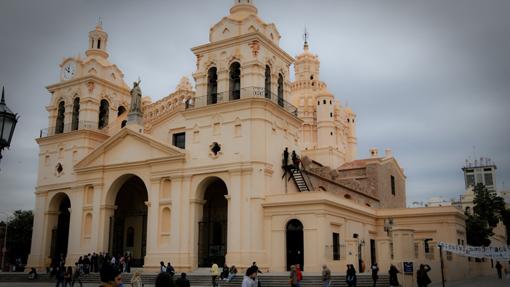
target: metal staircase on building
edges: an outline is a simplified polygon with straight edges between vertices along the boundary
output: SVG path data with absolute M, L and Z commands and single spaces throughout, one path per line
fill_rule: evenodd
M 310 191 L 308 186 L 300 169 L 294 168 L 290 168 L 290 172 L 291 170 L 292 177 L 298 188 L 300 192 L 308 192 Z

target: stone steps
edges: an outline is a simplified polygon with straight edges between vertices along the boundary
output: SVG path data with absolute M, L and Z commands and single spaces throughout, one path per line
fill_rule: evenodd
M 259 276 L 263 287 L 274 287 L 289 286 L 288 281 L 288 275 L 279 275 L 263 274 Z M 29 282 L 26 273 L 0 273 L 0 282 Z M 188 277 L 193 287 L 206 286 L 211 286 L 211 277 L 208 275 L 200 275 L 190 274 Z M 322 286 L 321 281 L 321 277 L 317 275 L 306 275 L 301 283 L 302 287 L 312 287 Z M 357 287 L 372 286 L 372 279 L 370 274 L 361 274 L 357 276 Z M 241 285 L 242 280 L 242 276 L 237 276 L 230 282 L 218 280 L 221 287 L 237 287 Z M 99 273 L 91 273 L 81 277 L 83 283 L 99 283 Z M 343 287 L 348 285 L 345 282 L 345 276 L 341 275 L 334 275 L 332 278 L 332 286 L 337 287 Z M 142 282 L 152 285 L 154 282 L 157 275 L 156 273 L 142 274 Z M 54 282 L 55 279 L 46 274 L 40 274 L 38 278 L 37 282 Z M 389 279 L 388 275 L 381 275 L 377 285 L 378 286 L 388 286 Z M 122 275 L 124 283 L 129 283 L 131 279 L 132 274 L 125 273 Z

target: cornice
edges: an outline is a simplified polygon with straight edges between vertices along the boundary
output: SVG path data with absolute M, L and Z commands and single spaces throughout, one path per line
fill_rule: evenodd
M 94 81 L 107 87 L 120 93 L 129 95 L 130 90 L 126 88 L 113 83 L 95 75 L 89 75 L 81 77 L 75 79 L 50 85 L 45 88 L 52 93 L 58 89 L 62 89 L 66 88 L 89 82 L 90 81 Z
M 245 43 L 249 43 L 254 40 L 258 40 L 267 48 L 275 54 L 281 57 L 289 65 L 294 62 L 294 58 L 287 53 L 282 49 L 267 38 L 266 36 L 259 32 L 251 32 L 238 36 L 222 40 L 215 42 L 197 46 L 191 49 L 193 53 L 197 55 L 202 54 L 206 52 L 220 50 L 231 47 L 233 43 L 237 45 Z

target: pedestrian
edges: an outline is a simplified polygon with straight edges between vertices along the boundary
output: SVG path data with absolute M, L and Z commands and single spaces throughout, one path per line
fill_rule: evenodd
M 160 261 L 160 273 L 166 272 L 166 270 L 167 270 L 165 265 L 163 261 Z
M 78 282 L 80 285 L 80 287 L 84 286 L 83 285 L 81 281 L 81 273 L 79 267 L 78 269 L 78 264 L 76 264 L 75 271 L 74 271 L 72 280 L 71 287 L 73 287 L 76 282 Z
M 395 287 L 400 286 L 397 275 L 397 274 L 401 272 L 392 264 L 388 272 L 389 273 L 389 277 L 390 287 Z
M 497 261 L 496 266 L 495 265 L 497 272 L 499 280 L 500 279 L 502 279 L 502 266 L 499 261 Z
M 72 286 L 72 281 L 73 271 L 71 266 L 68 266 L 66 271 L 64 275 L 64 287 L 69 286 L 67 285 Z
M 65 270 L 61 266 L 57 266 L 56 268 L 55 275 L 57 281 L 56 286 L 57 287 L 61 286 L 64 287 L 64 278 Z
M 257 269 L 252 266 L 247 269 L 244 278 L 243 276 L 242 287 L 257 287 L 256 282 L 257 273 Z
M 300 266 L 300 264 L 296 264 L 296 270 L 298 282 L 297 285 L 299 287 L 301 287 L 301 283 L 300 282 L 302 281 L 303 277 L 302 272 Z
M 297 287 L 298 281 L 298 279 L 296 267 L 295 265 L 291 265 L 290 267 L 289 282 L 291 286 L 292 287 Z
M 257 265 L 255 261 L 253 263 L 252 261 L 252 266 L 256 272 L 257 274 L 255 276 L 255 282 L 257 287 L 261 287 L 261 282 L 258 277 L 259 272 L 261 275 L 262 273 L 262 272 Z
M 322 279 L 323 287 L 330 287 L 331 281 L 331 272 L 329 268 L 324 264 L 322 267 Z
M 378 274 L 379 270 L 377 263 L 373 263 L 375 264 L 372 264 L 371 268 L 373 284 L 373 287 L 376 287 L 377 281 L 379 278 Z
M 32 267 L 30 272 L 28 274 L 28 279 L 31 280 L 36 280 L 38 276 L 36 269 L 33 267 Z
M 233 280 L 237 273 L 238 272 L 236 267 L 234 266 L 236 265 L 232 265 L 230 268 L 228 278 L 228 282 L 231 282 Z
M 131 279 L 131 287 L 141 287 L 143 286 L 141 278 L 141 275 L 139 271 L 136 271 Z
M 429 277 L 427 273 L 431 270 L 430 266 L 426 264 L 421 264 L 418 271 L 417 272 L 417 279 L 418 287 L 426 287 L 431 283 L 431 279 Z
M 349 287 L 356 287 L 357 278 L 356 275 L 356 271 L 353 265 L 352 264 L 348 264 L 347 266 L 346 277 L 346 282 Z
M 217 279 L 219 275 L 219 269 L 218 265 L 214 262 L 213 263 L 210 270 L 212 282 L 212 286 L 215 287 L 217 287 L 218 286 L 217 281 Z
M 177 287 L 190 287 L 190 282 L 187 278 L 187 274 L 183 272 L 182 274 L 181 272 L 181 277 L 176 280 L 175 285 Z
M 173 277 L 175 273 L 175 269 L 174 268 L 171 264 L 170 262 L 167 263 L 166 272 L 169 273 L 171 277 Z
M 299 170 L 300 160 L 298 156 L 295 151 L 296 150 L 293 150 L 291 156 L 294 169 Z
M 173 281 L 169 273 L 165 272 L 162 272 L 158 274 L 155 280 L 155 287 L 171 287 L 175 286 Z

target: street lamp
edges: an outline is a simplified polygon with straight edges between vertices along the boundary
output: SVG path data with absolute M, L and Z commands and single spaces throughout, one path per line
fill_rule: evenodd
M 2 157 L 1 153 L 4 148 L 9 148 L 15 127 L 18 120 L 18 116 L 14 113 L 6 106 L 5 102 L 4 91 L 4 86 L 2 89 L 2 95 L 0 103 L 0 161 Z

